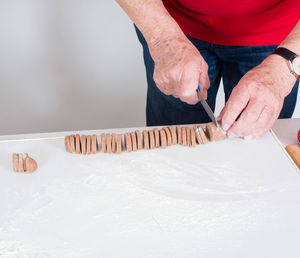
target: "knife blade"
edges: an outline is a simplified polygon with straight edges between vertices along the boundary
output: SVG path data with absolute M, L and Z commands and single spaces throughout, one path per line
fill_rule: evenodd
M 213 123 L 215 123 L 216 127 L 219 128 L 219 125 L 215 117 L 213 112 L 210 107 L 207 103 L 206 101 L 202 96 L 200 92 L 200 85 L 198 85 L 196 92 L 197 92 L 197 96 L 199 100 L 206 112 L 208 116 L 209 116 Z

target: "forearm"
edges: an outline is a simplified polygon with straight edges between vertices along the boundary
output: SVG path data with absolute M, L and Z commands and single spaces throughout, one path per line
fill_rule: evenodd
M 116 0 L 136 25 L 142 33 L 150 47 L 159 43 L 160 42 L 169 39 L 186 37 L 182 31 L 174 19 L 170 15 L 164 6 L 161 0 Z
M 268 57 L 263 63 L 265 63 L 268 67 L 269 65 L 273 66 L 273 72 L 275 72 L 274 68 L 275 70 L 276 68 L 277 73 L 282 74 L 281 78 L 281 82 L 277 85 L 282 88 L 281 89 L 281 93 L 284 97 L 288 95 L 292 89 L 296 81 L 296 77 L 291 73 L 288 62 L 282 57 L 278 55 L 273 54 Z M 300 20 L 283 42 L 278 46 L 280 47 L 284 47 L 298 54 L 300 54 Z

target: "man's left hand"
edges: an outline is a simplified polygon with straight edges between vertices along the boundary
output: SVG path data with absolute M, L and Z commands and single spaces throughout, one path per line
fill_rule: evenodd
M 278 117 L 283 106 L 284 98 L 288 95 L 296 81 L 296 79 L 294 75 L 290 73 L 287 61 L 281 57 L 273 54 L 266 58 L 262 63 L 245 74 L 233 90 L 231 95 L 225 106 L 221 112 L 218 118 L 221 122 L 223 129 L 228 132 L 229 136 L 234 137 L 243 137 L 247 139 L 259 137 L 265 133 L 271 128 Z

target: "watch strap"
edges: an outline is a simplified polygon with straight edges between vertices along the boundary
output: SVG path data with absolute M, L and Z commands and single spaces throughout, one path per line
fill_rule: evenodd
M 294 59 L 297 55 L 297 54 L 293 52 L 288 49 L 283 47 L 279 47 L 274 50 L 273 54 L 276 54 L 281 56 L 287 60 L 290 61 Z

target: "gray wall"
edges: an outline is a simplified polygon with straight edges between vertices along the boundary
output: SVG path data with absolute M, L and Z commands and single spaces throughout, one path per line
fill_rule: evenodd
M 126 15 L 113 0 L 0 0 L 0 117 L 1 121 L 0 134 L 8 134 L 107 128 L 145 126 L 145 106 L 146 80 L 142 57 L 142 50 L 137 40 L 132 24 Z M 219 95 L 217 111 L 221 109 L 223 96 Z M 298 106 L 295 116 L 300 118 L 300 111 Z

